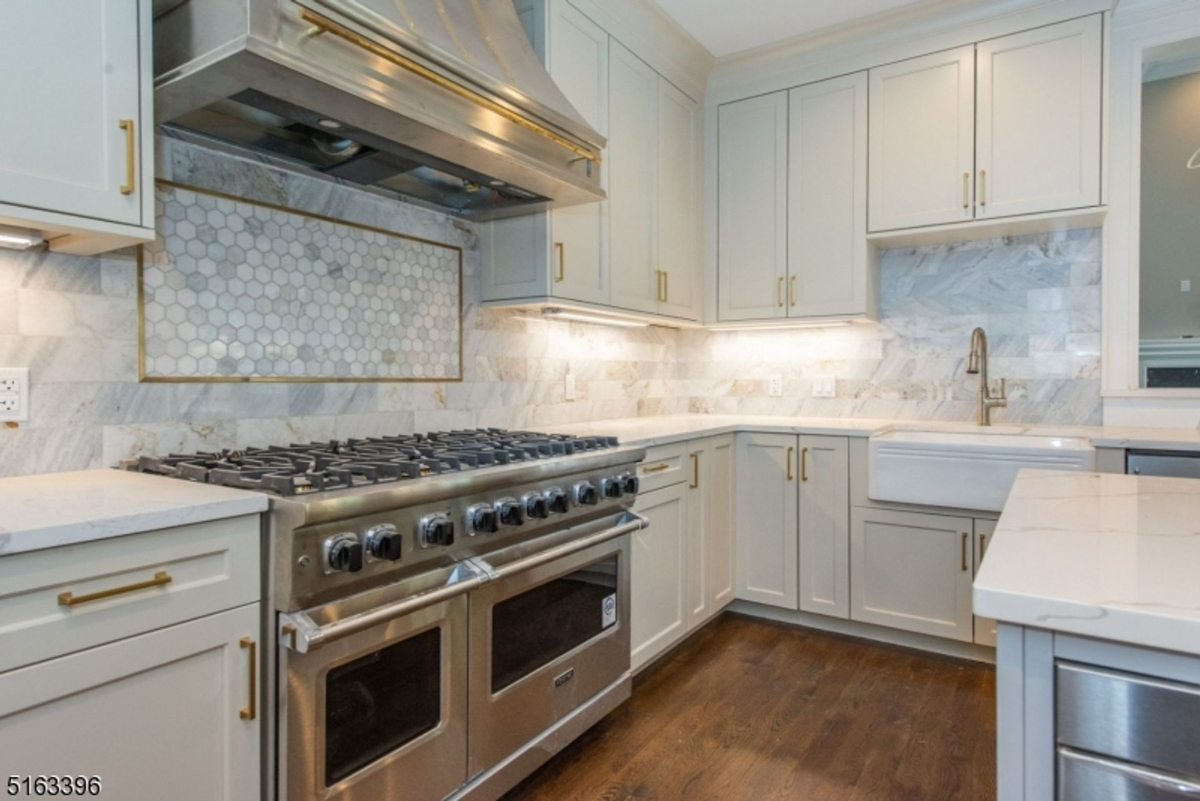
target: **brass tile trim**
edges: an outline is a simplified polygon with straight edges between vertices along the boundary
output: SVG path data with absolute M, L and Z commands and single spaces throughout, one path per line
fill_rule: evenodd
M 146 372 L 145 329 L 144 246 L 139 244 L 136 251 L 137 279 L 138 376 L 139 383 L 233 383 L 238 384 L 259 383 L 461 383 L 464 379 L 464 331 L 463 327 L 464 291 L 463 252 L 462 247 L 281 205 L 238 196 L 197 186 L 164 179 L 156 179 L 155 185 L 179 189 L 331 223 L 417 243 L 443 248 L 458 253 L 458 376 L 393 378 L 367 377 L 244 376 L 148 376 Z

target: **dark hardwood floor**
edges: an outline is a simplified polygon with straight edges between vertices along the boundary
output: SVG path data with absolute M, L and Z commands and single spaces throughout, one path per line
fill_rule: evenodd
M 989 801 L 995 797 L 994 671 L 989 667 L 727 614 L 707 627 L 636 681 L 633 698 L 507 795 L 502 801 L 655 801 L 673 799 L 692 801 Z

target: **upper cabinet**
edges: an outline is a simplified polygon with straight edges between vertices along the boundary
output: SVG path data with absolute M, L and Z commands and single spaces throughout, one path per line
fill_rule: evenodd
M 1102 73 L 1102 18 L 1094 15 L 870 70 L 870 231 L 879 232 L 1096 207 L 1101 203 Z
M 609 139 L 600 168 L 608 201 L 487 223 L 480 228 L 483 257 L 483 301 L 489 305 L 566 306 L 666 322 L 699 321 L 701 310 L 699 184 L 701 149 L 699 104 L 567 0 L 516 0 L 517 10 L 531 40 L 560 89 L 588 122 Z
M 0 224 L 38 231 L 53 250 L 87 255 L 154 238 L 153 151 L 150 69 L 150 1 L 100 0 L 81 4 L 70 0 L 16 0 L 5 4 L 4 24 L 0 26 L 0 71 L 10 83 L 0 121 Z

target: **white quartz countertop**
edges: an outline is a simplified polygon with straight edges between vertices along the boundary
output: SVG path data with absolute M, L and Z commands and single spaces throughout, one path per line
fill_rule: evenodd
M 263 512 L 268 509 L 268 497 L 258 493 L 117 470 L 89 470 L 0 479 L 0 557 L 18 553 Z
M 1017 478 L 974 584 L 975 614 L 1012 623 L 1200 656 L 1200 480 L 1025 470 Z

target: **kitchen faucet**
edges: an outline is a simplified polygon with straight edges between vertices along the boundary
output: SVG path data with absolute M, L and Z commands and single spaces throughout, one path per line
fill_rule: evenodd
M 1004 378 L 1000 379 L 1000 394 L 993 398 L 990 393 L 987 360 L 988 356 L 986 335 L 983 327 L 977 327 L 972 331 L 970 350 L 968 357 L 967 374 L 979 374 L 979 388 L 977 394 L 977 425 L 982 426 L 991 426 L 990 414 L 992 407 L 1007 407 Z

